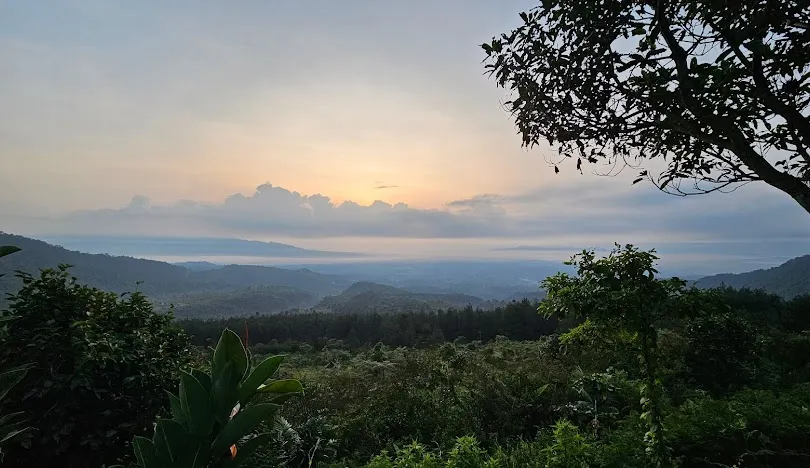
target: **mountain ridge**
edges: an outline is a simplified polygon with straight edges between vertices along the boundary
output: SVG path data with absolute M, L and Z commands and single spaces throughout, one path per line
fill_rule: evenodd
M 130 292 L 137 289 L 156 301 L 169 301 L 176 296 L 189 294 L 234 291 L 251 286 L 280 286 L 294 288 L 322 297 L 340 292 L 351 283 L 339 276 L 318 273 L 305 269 L 296 270 L 265 266 L 230 265 L 213 270 L 193 271 L 185 267 L 154 260 L 103 254 L 91 254 L 71 250 L 39 240 L 12 234 L 0 233 L 0 245 L 15 245 L 23 250 L 0 260 L 0 274 L 7 275 L 0 284 L 0 294 L 16 291 L 22 282 L 14 276 L 14 271 L 21 270 L 33 275 L 41 268 L 54 268 L 61 264 L 72 265 L 70 271 L 83 284 L 118 293 Z
M 88 236 L 66 235 L 64 236 L 44 236 L 42 240 L 53 245 L 58 245 L 73 250 L 95 254 L 104 253 L 117 256 L 173 256 L 196 257 L 216 256 L 225 257 L 233 256 L 291 258 L 347 258 L 364 257 L 365 255 L 357 253 L 305 249 L 284 243 L 259 241 L 235 238 L 153 236 Z
M 725 286 L 740 289 L 744 288 L 753 289 L 762 289 L 768 292 L 776 294 L 786 299 L 791 299 L 797 296 L 810 294 L 810 255 L 805 255 L 786 261 L 780 265 L 765 269 L 760 269 L 737 274 L 727 273 L 703 277 L 695 282 L 696 286 L 702 288 L 709 288 Z

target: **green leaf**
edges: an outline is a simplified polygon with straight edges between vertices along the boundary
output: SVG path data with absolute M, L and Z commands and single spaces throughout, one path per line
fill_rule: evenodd
M 279 407 L 278 405 L 270 403 L 263 403 L 250 406 L 243 409 L 227 423 L 217 437 L 212 445 L 212 453 L 217 454 L 223 453 L 240 439 L 246 436 L 262 422 L 269 419 L 274 416 Z
M 269 357 L 261 362 L 250 374 L 239 389 L 239 401 L 243 404 L 247 403 L 256 392 L 259 386 L 265 383 L 275 373 L 285 357 L 283 354 Z
M 144 437 L 139 436 L 135 436 L 133 440 L 133 446 L 138 464 L 145 468 L 162 468 L 163 464 L 158 455 L 156 446 L 152 441 Z
M 240 466 L 245 461 L 260 447 L 266 444 L 270 440 L 272 435 L 269 433 L 264 433 L 250 439 L 241 445 L 237 447 L 237 455 L 232 459 L 227 459 L 223 466 L 230 468 Z
M 177 465 L 180 466 L 194 468 L 204 468 L 208 467 L 210 463 L 211 453 L 208 445 L 197 439 L 189 448 L 188 452 L 189 456 L 189 460 L 181 460 L 181 464 Z
M 212 398 L 214 417 L 223 426 L 228 420 L 232 410 L 239 400 L 238 387 L 238 383 L 232 374 L 233 362 L 228 362 L 218 377 L 214 380 L 211 394 Z
M 190 423 L 189 416 L 183 408 L 180 398 L 167 390 L 168 397 L 169 396 L 172 419 L 185 427 L 189 427 Z
M 189 426 L 192 432 L 203 437 L 207 436 L 210 432 L 214 421 L 214 417 L 212 413 L 212 405 L 208 393 L 200 382 L 193 376 L 187 372 L 181 371 L 180 400 L 183 410 L 189 417 Z
M 222 333 L 214 353 L 212 365 L 212 371 L 213 379 L 217 380 L 219 374 L 223 371 L 225 366 L 228 362 L 232 362 L 234 367 L 232 371 L 235 376 L 238 376 L 240 381 L 245 375 L 248 369 L 248 357 L 241 340 L 237 334 L 231 330 L 226 328 Z
M 303 386 L 298 380 L 292 379 L 283 379 L 279 380 L 276 380 L 266 385 L 260 385 L 256 392 L 263 393 L 287 394 L 298 393 L 303 393 Z
M 19 247 L 13 246 L 0 246 L 0 257 L 3 257 L 17 252 L 21 250 Z
M 210 375 L 207 373 L 198 369 L 191 369 L 191 375 L 195 377 L 203 386 L 205 388 L 206 392 L 210 394 L 212 389 L 212 383 Z
M 164 458 L 168 458 L 175 463 L 182 459 L 189 458 L 183 454 L 189 450 L 191 436 L 181 424 L 174 420 L 160 419 L 156 425 L 153 441 L 159 454 Z

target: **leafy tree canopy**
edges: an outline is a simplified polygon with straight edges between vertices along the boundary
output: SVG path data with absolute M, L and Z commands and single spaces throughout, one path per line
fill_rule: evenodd
M 685 195 L 737 187 L 741 182 L 762 181 L 788 194 L 810 213 L 810 3 L 806 0 L 774 0 L 733 2 L 710 0 L 602 0 L 583 2 L 543 0 L 540 6 L 521 14 L 523 25 L 482 45 L 487 55 L 486 70 L 513 93 L 506 106 L 513 115 L 526 147 L 546 140 L 557 147 L 564 158 L 576 158 L 576 165 L 603 163 L 614 169 L 629 164 L 640 171 L 637 181 L 648 179 L 665 192 Z
M 8 319 L 0 356 L 0 367 L 4 369 L 30 363 L 30 370 L 22 381 L 10 391 L 7 401 L 8 410 L 16 412 L 23 411 L 30 425 L 38 431 L 29 449 L 16 446 L 9 450 L 5 462 L 9 466 L 101 466 L 129 453 L 128 443 L 133 436 L 149 431 L 158 413 L 166 409 L 165 390 L 175 384 L 180 368 L 190 362 L 189 338 L 172 323 L 171 315 L 155 314 L 146 298 L 137 293 L 123 297 L 78 284 L 68 273 L 65 265 L 56 270 L 43 270 L 38 277 L 22 274 L 23 288 L 10 297 L 10 308 L 1 316 Z

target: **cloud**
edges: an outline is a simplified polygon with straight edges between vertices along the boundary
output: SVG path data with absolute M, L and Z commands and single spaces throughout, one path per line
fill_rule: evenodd
M 774 242 L 778 239 L 795 239 L 792 249 L 805 245 L 810 251 L 810 217 L 778 192 L 765 188 L 739 191 L 732 195 L 677 198 L 646 188 L 605 184 L 601 191 L 593 188 L 540 188 L 531 192 L 511 195 L 488 193 L 448 202 L 440 209 L 425 209 L 379 200 L 365 206 L 352 201 L 336 203 L 328 195 L 318 194 L 307 195 L 268 183 L 258 186 L 253 194 L 234 194 L 217 203 L 182 200 L 172 204 L 156 204 L 145 196 L 136 196 L 126 205 L 117 209 L 85 210 L 27 225 L 27 230 L 55 234 L 198 235 L 255 238 L 311 238 L 372 237 L 410 239 L 492 239 L 516 242 L 501 247 L 527 251 L 574 246 L 609 246 L 616 241 L 658 245 L 673 242 Z M 551 239 L 569 239 L 561 243 Z
M 399 188 L 399 186 L 397 185 L 378 185 L 380 186 L 375 186 L 374 189 L 379 190 L 388 189 Z
M 306 195 L 267 183 L 259 186 L 252 195 L 234 194 L 215 204 L 185 200 L 169 205 L 153 204 L 148 197 L 140 195 L 133 197 L 130 203 L 120 209 L 86 210 L 74 212 L 54 220 L 52 227 L 58 230 L 73 232 L 78 228 L 110 234 L 121 233 L 166 234 L 174 232 L 212 233 L 217 235 L 266 236 L 276 235 L 293 237 L 316 238 L 352 236 L 408 238 L 453 238 L 490 237 L 502 235 L 509 229 L 492 222 L 494 217 L 503 217 L 500 209 L 486 213 L 481 211 L 459 212 L 413 208 L 404 203 L 390 203 L 380 200 L 365 206 L 352 201 L 334 203 L 330 197 L 320 194 Z
M 790 199 L 764 185 L 746 187 L 732 194 L 682 198 L 665 195 L 650 188 L 602 182 L 601 189 L 596 183 L 569 187 L 542 187 L 522 193 L 508 194 L 485 193 L 446 202 L 441 209 L 425 209 L 381 200 L 365 205 L 350 201 L 338 203 L 322 193 L 307 195 L 268 183 L 258 186 L 252 194 L 235 193 L 214 204 L 185 199 L 169 204 L 159 204 L 140 194 L 120 208 L 76 211 L 62 216 L 3 215 L 3 230 L 24 234 L 44 236 L 74 235 L 226 237 L 287 242 L 312 248 L 438 257 L 445 255 L 497 258 L 534 258 L 559 261 L 584 248 L 609 249 L 614 242 L 632 243 L 643 248 L 656 248 L 666 263 L 689 272 L 743 271 L 770 265 L 810 252 L 810 217 Z

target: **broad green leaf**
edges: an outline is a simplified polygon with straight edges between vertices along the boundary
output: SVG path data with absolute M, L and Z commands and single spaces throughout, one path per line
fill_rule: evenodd
M 182 408 L 189 418 L 189 426 L 192 432 L 204 437 L 210 433 L 214 420 L 212 412 L 212 405 L 208 393 L 200 382 L 193 376 L 187 372 L 181 371 L 180 395 L 179 396 Z
M 206 391 L 210 394 L 212 387 L 212 383 L 210 375 L 198 369 L 192 369 L 191 374 L 202 384 Z
M 212 452 L 215 454 L 223 453 L 240 439 L 246 436 L 262 422 L 271 418 L 276 412 L 279 406 L 271 403 L 263 403 L 249 406 L 242 410 L 224 426 L 212 445 Z
M 292 379 L 282 379 L 273 381 L 268 384 L 259 386 L 256 392 L 263 393 L 274 393 L 278 394 L 297 393 L 303 393 L 303 386 L 298 380 Z
M 210 461 L 209 443 L 201 438 L 193 434 L 187 434 L 186 442 L 178 453 L 178 458 L 171 464 L 172 468 L 208 468 Z
M 248 357 L 241 340 L 237 334 L 231 330 L 226 328 L 222 333 L 214 353 L 212 365 L 212 371 L 213 379 L 217 380 L 219 375 L 224 369 L 227 362 L 233 362 L 234 369 L 232 371 L 235 376 L 238 376 L 240 381 L 246 375 L 248 364 Z
M 19 247 L 13 246 L 0 246 L 0 257 L 3 257 L 17 252 L 21 250 Z
M 238 383 L 232 375 L 233 363 L 228 361 L 223 370 L 213 382 L 212 394 L 212 406 L 215 418 L 222 426 L 227 422 L 231 412 L 238 401 Z
M 239 392 L 239 401 L 243 404 L 247 403 L 255 393 L 259 386 L 265 383 L 275 373 L 285 357 L 284 355 L 278 355 L 269 357 L 261 362 L 250 374 L 240 387 Z
M 193 468 L 206 468 L 210 465 L 211 454 L 209 445 L 199 440 L 195 440 L 189 447 L 187 453 L 189 457 L 188 459 L 181 460 L 181 464 L 178 464 L 178 466 Z
M 189 458 L 183 456 L 190 446 L 190 435 L 182 425 L 174 420 L 161 419 L 157 422 L 153 439 L 158 452 L 162 458 L 168 457 L 172 462 L 177 463 L 180 459 Z
M 164 465 L 159 457 L 155 444 L 150 440 L 144 437 L 136 436 L 133 440 L 133 446 L 138 464 L 145 468 L 163 468 Z
M 235 457 L 231 459 L 227 459 L 224 464 L 225 467 L 230 468 L 239 466 L 251 456 L 256 450 L 258 448 L 266 444 L 271 438 L 271 433 L 264 433 L 252 438 L 237 447 L 237 453 Z
M 169 397 L 172 416 L 172 419 L 187 428 L 190 428 L 190 423 L 189 416 L 183 408 L 180 398 L 167 390 L 167 393 Z

